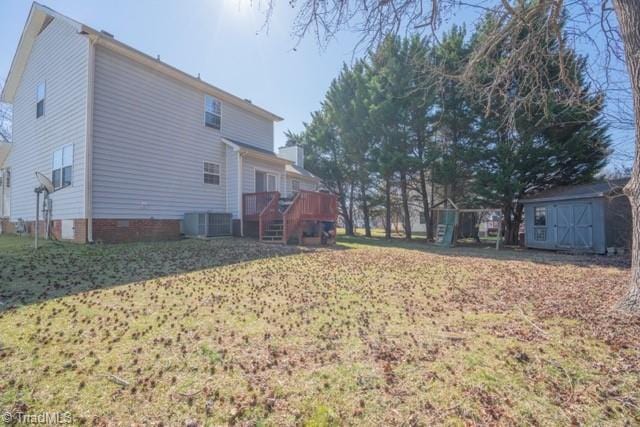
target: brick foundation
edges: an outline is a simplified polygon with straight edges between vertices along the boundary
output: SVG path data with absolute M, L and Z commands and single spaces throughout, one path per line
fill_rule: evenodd
M 181 237 L 180 220 L 136 219 L 93 219 L 93 240 L 97 242 L 112 243 L 146 241 L 175 240 Z M 70 241 L 78 243 L 87 243 L 87 219 L 74 219 L 72 220 L 53 220 L 51 230 L 53 238 L 64 241 Z M 0 219 L 3 234 L 15 234 L 16 222 L 11 222 L 6 218 Z M 62 233 L 64 221 L 73 221 L 72 228 L 66 230 L 73 234 L 72 238 L 63 239 Z M 35 221 L 25 221 L 27 234 L 32 235 L 35 231 Z M 44 224 L 40 223 L 39 236 L 44 236 Z M 71 224 L 66 223 L 67 228 Z
M 0 218 L 0 234 L 15 234 L 15 225 L 11 222 L 10 222 L 8 218 Z
M 71 241 L 77 243 L 86 243 L 87 239 L 87 219 L 72 219 L 70 220 L 53 220 L 51 226 L 51 233 L 53 238 L 57 240 Z M 7 218 L 2 218 L 0 222 L 2 226 L 2 234 L 15 234 L 17 222 L 16 221 L 12 222 Z M 72 221 L 72 238 L 63 239 L 62 232 L 63 222 L 67 221 Z M 35 232 L 35 221 L 25 221 L 25 223 L 27 234 L 32 236 Z M 45 231 L 44 223 L 41 222 L 39 228 L 39 236 L 44 237 Z
M 175 240 L 181 238 L 180 224 L 180 220 L 154 219 L 93 219 L 93 238 L 95 242 L 113 243 L 126 242 L 146 241 Z

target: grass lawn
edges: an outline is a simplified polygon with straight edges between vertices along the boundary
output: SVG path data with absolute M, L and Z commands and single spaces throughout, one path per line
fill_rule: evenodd
M 640 423 L 640 319 L 617 314 L 610 309 L 624 291 L 630 274 L 626 262 L 602 257 L 571 256 L 537 252 L 462 248 L 444 249 L 420 243 L 341 237 L 336 248 L 316 250 L 260 244 L 248 239 L 190 240 L 166 243 L 82 246 L 50 243 L 34 254 L 27 239 L 0 236 L 0 409 L 30 413 L 70 411 L 76 423 L 95 425 L 137 424 L 192 425 L 422 425 L 445 424 L 631 425 Z

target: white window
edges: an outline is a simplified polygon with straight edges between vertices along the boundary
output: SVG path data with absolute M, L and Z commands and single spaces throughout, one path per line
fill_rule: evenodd
M 298 192 L 300 189 L 300 181 L 298 180 L 292 180 L 291 184 L 293 193 L 294 192 Z
M 277 191 L 277 179 L 276 175 L 256 170 L 255 175 L 255 192 L 266 192 Z
M 217 129 L 221 129 L 221 102 L 217 99 L 209 95 L 205 95 L 205 113 L 204 117 L 206 126 L 211 127 Z
M 52 175 L 52 181 L 55 189 L 59 189 L 71 185 L 72 181 L 73 165 L 73 145 L 67 145 L 53 152 Z
M 44 81 L 43 83 L 38 84 L 36 92 L 36 118 L 38 118 L 44 115 L 45 101 L 45 94 L 46 90 Z
M 218 164 L 210 162 L 204 162 L 204 183 L 207 184 L 220 185 L 220 167 Z

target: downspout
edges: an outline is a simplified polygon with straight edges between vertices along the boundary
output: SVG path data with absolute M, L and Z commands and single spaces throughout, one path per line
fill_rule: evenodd
M 5 174 L 5 170 L 1 168 L 0 169 L 0 175 L 2 179 L 0 187 L 0 218 L 4 218 L 5 205 L 4 200 L 5 202 L 5 181 L 6 179 Z
M 89 35 L 88 76 L 87 101 L 85 122 L 86 126 L 85 147 L 85 217 L 87 221 L 87 234 L 86 238 L 89 243 L 93 243 L 93 216 L 92 207 L 93 203 L 92 198 L 92 159 L 93 137 L 93 116 L 94 94 L 95 55 L 95 45 L 97 37 Z
M 244 219 L 243 218 L 243 208 L 242 204 L 243 200 L 242 185 L 243 172 L 242 167 L 242 155 L 240 151 L 237 151 L 238 157 L 238 180 L 237 178 L 238 186 L 238 203 L 240 222 L 240 236 L 244 238 L 243 223 Z

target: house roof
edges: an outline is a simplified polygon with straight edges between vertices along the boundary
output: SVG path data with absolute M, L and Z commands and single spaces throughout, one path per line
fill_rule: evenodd
M 95 40 L 96 44 L 103 46 L 186 83 L 202 91 L 257 115 L 273 121 L 282 121 L 281 117 L 253 104 L 249 101 L 236 96 L 187 73 L 180 70 L 115 39 L 112 35 L 92 28 L 67 17 L 34 1 L 24 28 L 6 80 L 6 83 L 0 96 L 0 101 L 12 103 L 33 44 L 37 36 L 43 27 L 51 18 L 63 20 L 75 28 L 80 34 L 84 34 Z
M 285 169 L 287 173 L 295 174 L 300 176 L 306 178 L 317 181 L 321 180 L 320 179 L 309 171 L 294 164 L 288 164 Z
M 280 157 L 272 151 L 232 139 L 225 137 L 221 138 L 222 142 L 229 146 L 235 150 L 240 152 L 251 156 L 260 158 L 268 161 L 272 161 L 286 165 L 292 163 L 290 160 Z
M 558 187 L 531 195 L 521 199 L 521 203 L 527 203 L 577 199 L 599 197 L 603 197 L 616 192 L 620 192 L 629 179 L 624 177 L 623 179 L 605 180 L 587 184 L 575 185 Z

